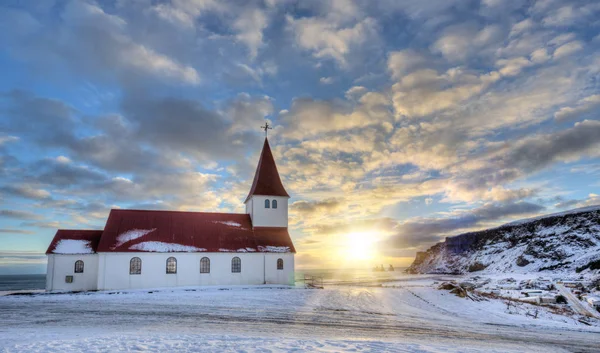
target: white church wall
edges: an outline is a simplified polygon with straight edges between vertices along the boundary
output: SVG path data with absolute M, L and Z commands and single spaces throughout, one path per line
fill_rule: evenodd
M 288 227 L 288 198 L 279 196 L 271 196 L 253 195 L 246 205 L 247 211 L 250 210 L 252 221 L 254 227 Z M 270 199 L 271 204 L 273 199 L 277 201 L 277 208 L 265 208 L 265 200 Z
M 251 197 L 245 204 L 245 213 L 250 215 L 251 220 L 253 220 L 253 204 L 254 206 L 253 199 L 255 198 Z
M 266 284 L 285 284 L 294 285 L 295 281 L 295 271 L 294 254 L 290 253 L 265 253 L 265 270 Z M 277 270 L 277 260 L 282 259 L 284 265 L 282 270 Z
M 80 291 L 93 290 L 97 289 L 98 265 L 98 254 L 75 255 L 61 254 L 48 254 L 48 262 L 46 282 L 46 289 L 49 291 Z M 83 273 L 74 273 L 76 260 L 84 261 L 84 266 Z M 66 283 L 66 276 L 73 276 L 73 283 Z
M 46 285 L 45 287 L 47 291 L 51 291 L 53 286 L 54 268 L 54 255 L 48 255 L 47 258 L 47 268 L 46 281 Z
M 170 287 L 183 286 L 224 285 L 255 285 L 264 284 L 268 273 L 269 284 L 291 284 L 289 271 L 293 272 L 293 254 L 237 253 L 99 253 L 100 259 L 100 267 L 98 279 L 98 288 L 102 290 Z M 139 275 L 129 274 L 130 261 L 134 257 L 139 257 L 142 261 L 142 269 Z M 177 261 L 177 274 L 166 274 L 166 262 L 169 257 L 175 257 Z M 200 273 L 200 259 L 207 256 L 210 260 L 210 273 Z M 233 257 L 239 257 L 241 261 L 241 273 L 231 273 L 231 266 Z M 276 272 L 276 259 L 283 256 L 287 259 L 283 260 L 291 265 L 285 267 L 281 273 Z M 269 268 L 264 267 L 269 261 Z M 271 268 L 275 269 L 271 274 Z

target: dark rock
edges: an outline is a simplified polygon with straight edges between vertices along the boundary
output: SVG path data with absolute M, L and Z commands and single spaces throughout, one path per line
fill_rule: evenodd
M 474 262 L 476 263 L 471 264 L 468 269 L 468 272 L 475 272 L 484 270 L 487 266 L 479 262 Z
M 526 266 L 531 262 L 529 261 L 521 255 L 517 258 L 516 263 L 517 266 L 522 267 Z

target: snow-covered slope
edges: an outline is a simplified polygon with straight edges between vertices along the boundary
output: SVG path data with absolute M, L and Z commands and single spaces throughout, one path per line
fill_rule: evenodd
M 496 228 L 449 237 L 444 241 L 433 246 L 425 252 L 418 253 L 417 257 L 407 271 L 413 273 L 463 273 L 481 271 L 490 273 L 507 272 L 536 272 L 543 271 L 566 272 L 587 272 L 600 266 L 600 205 L 511 223 Z

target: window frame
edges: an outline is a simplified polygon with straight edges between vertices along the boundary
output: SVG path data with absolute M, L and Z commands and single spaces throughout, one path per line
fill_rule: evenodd
M 276 201 L 275 199 L 271 201 L 272 210 L 273 209 L 277 209 L 277 199 Z
M 74 273 L 84 273 L 84 262 L 81 260 L 76 260 L 74 266 Z
M 210 259 L 207 257 L 202 257 L 200 260 L 200 273 L 203 274 L 210 274 Z
M 172 257 L 167 258 L 166 263 L 166 274 L 177 274 L 177 260 L 176 258 L 171 256 Z
M 232 258 L 231 265 L 231 272 L 234 273 L 241 273 L 242 266 L 241 265 L 241 260 L 240 258 L 236 256 L 237 257 Z
M 270 201 L 269 199 L 265 199 L 264 206 L 267 209 L 271 208 L 270 205 Z
M 283 270 L 284 268 L 284 262 L 282 258 L 278 258 L 277 261 L 277 270 Z
M 141 275 L 142 267 L 142 262 L 141 258 L 137 257 L 132 257 L 130 260 L 130 265 L 129 274 L 132 275 Z M 134 260 L 136 265 L 134 266 Z

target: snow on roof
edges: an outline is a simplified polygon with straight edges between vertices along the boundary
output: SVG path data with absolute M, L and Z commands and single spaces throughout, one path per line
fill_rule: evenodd
M 204 252 L 207 250 L 204 248 L 199 248 L 192 246 L 181 245 L 181 244 L 168 243 L 157 241 L 148 241 L 136 244 L 129 247 L 129 249 L 150 252 Z
M 268 252 L 283 253 L 290 252 L 290 248 L 285 246 L 259 246 L 258 248 L 260 252 Z
M 120 246 L 126 243 L 144 236 L 147 234 L 152 232 L 156 230 L 156 228 L 152 228 L 154 229 L 135 229 L 129 230 L 121 234 L 116 238 L 117 242 L 115 246 L 116 247 Z
M 90 254 L 95 253 L 91 246 L 91 241 L 87 240 L 75 239 L 63 239 L 58 241 L 54 249 L 53 253 L 58 254 Z
M 58 229 L 45 254 L 84 254 L 96 252 L 100 238 L 102 234 L 103 230 L 72 230 Z
M 218 223 L 234 227 L 241 227 L 241 224 L 237 222 L 229 221 L 214 221 L 214 223 Z

